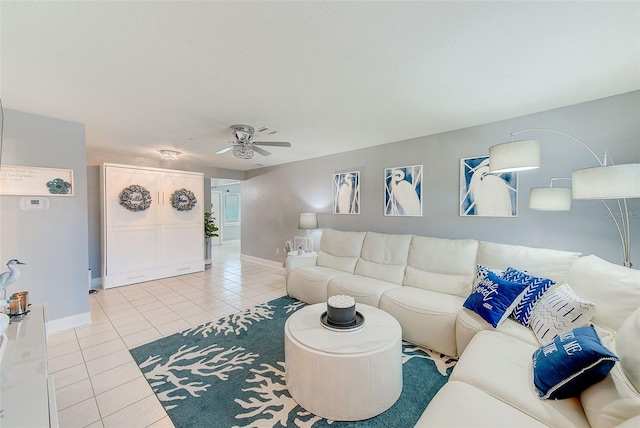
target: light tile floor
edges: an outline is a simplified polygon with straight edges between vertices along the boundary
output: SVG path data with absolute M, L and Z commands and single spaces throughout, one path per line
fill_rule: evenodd
M 229 314 L 285 295 L 284 270 L 240 259 L 239 244 L 226 244 L 214 249 L 212 267 L 202 272 L 104 290 L 90 296 L 90 310 L 93 324 L 48 335 L 48 371 L 54 378 L 60 428 L 79 427 L 157 428 L 174 427 L 131 356 L 128 349 Z

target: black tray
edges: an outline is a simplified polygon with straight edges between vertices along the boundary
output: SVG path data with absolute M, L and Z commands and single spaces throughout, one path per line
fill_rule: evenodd
M 337 331 L 349 331 L 358 329 L 362 327 L 365 320 L 364 315 L 357 311 L 356 312 L 356 320 L 352 323 L 345 325 L 341 325 L 330 323 L 328 320 L 327 313 L 326 311 L 321 314 L 320 319 L 321 324 L 326 328 L 330 330 Z

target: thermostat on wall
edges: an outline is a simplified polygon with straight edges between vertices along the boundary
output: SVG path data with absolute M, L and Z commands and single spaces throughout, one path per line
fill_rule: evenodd
M 42 198 L 24 197 L 20 199 L 20 205 L 21 209 L 31 211 L 37 211 L 46 210 L 50 207 L 50 202 L 48 198 Z

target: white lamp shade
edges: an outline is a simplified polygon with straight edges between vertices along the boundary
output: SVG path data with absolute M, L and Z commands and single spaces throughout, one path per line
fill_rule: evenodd
M 640 198 L 640 164 L 623 164 L 597 167 L 576 170 L 572 172 L 573 192 L 573 199 L 605 199 Z
M 519 140 L 492 146 L 489 150 L 489 165 L 490 171 L 499 173 L 504 172 L 521 171 L 540 167 L 540 143 L 536 140 Z
M 546 187 L 544 188 L 532 188 L 530 192 L 529 204 L 529 208 L 533 210 L 554 211 L 570 211 L 572 198 L 572 189 L 560 187 L 555 188 L 551 187 Z
M 316 213 L 301 213 L 299 219 L 298 229 L 305 230 L 310 230 L 318 228 L 318 222 Z

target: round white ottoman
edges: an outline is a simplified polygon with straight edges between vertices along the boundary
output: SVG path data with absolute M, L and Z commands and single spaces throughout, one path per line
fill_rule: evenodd
M 285 325 L 285 351 L 286 385 L 293 399 L 306 410 L 318 416 L 335 421 L 352 421 L 368 419 L 383 412 L 392 406 L 400 396 L 402 388 L 402 351 L 401 326 L 392 316 L 377 308 L 357 303 L 356 308 L 365 318 L 362 328 L 352 331 L 335 331 L 327 329 L 321 324 L 320 317 L 326 309 L 326 302 L 303 308 L 289 317 Z

